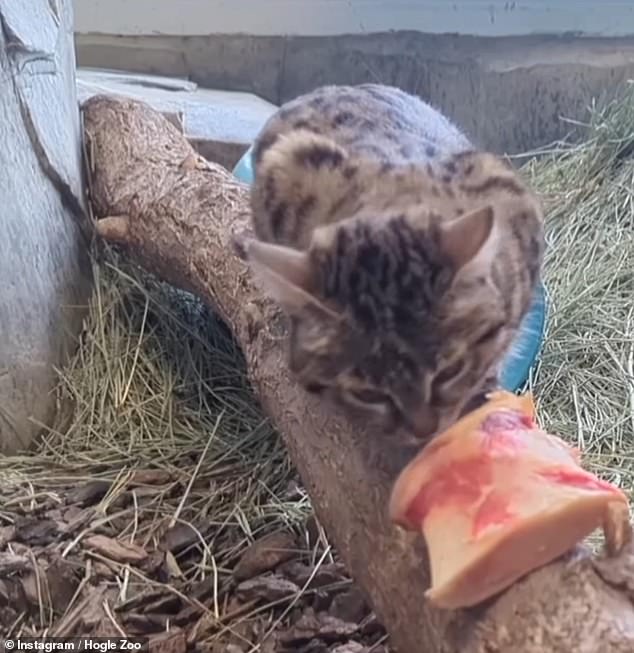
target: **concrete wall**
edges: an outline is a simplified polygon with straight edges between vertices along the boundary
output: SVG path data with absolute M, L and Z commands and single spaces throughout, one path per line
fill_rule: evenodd
M 73 347 L 81 322 L 89 288 L 85 243 L 79 227 L 83 214 L 79 117 L 75 91 L 72 8 L 69 0 L 0 0 L 0 203 L 0 397 L 0 454 L 27 447 L 40 429 L 36 422 L 50 423 L 55 409 L 55 397 L 51 392 L 56 381 L 54 367 L 60 365 Z
M 104 33 L 134 36 L 151 34 L 180 36 L 222 34 L 248 34 L 260 36 L 326 36 L 409 30 L 433 34 L 460 34 L 497 37 L 571 33 L 607 37 L 634 35 L 634 4 L 629 0 L 266 0 L 75 0 L 77 30 L 81 33 Z
M 412 31 L 340 36 L 261 36 L 239 35 L 181 36 L 171 35 L 125 36 L 79 33 L 75 36 L 80 65 L 109 67 L 158 74 L 187 77 L 206 87 L 253 92 L 277 105 L 320 84 L 377 81 L 398 86 L 423 96 L 461 124 L 481 145 L 499 152 L 521 153 L 565 136 L 571 128 L 561 117 L 583 120 L 591 100 L 616 93 L 634 74 L 634 38 L 591 38 L 555 36 L 486 37 L 427 34 Z
M 206 87 L 253 92 L 277 105 L 319 84 L 376 81 L 397 85 L 428 99 L 464 126 L 482 146 L 510 153 L 524 152 L 565 136 L 571 129 L 560 117 L 582 119 L 591 100 L 616 93 L 634 73 L 634 2 L 628 0 L 367 0 L 76 0 L 76 40 L 79 65 L 188 77 Z

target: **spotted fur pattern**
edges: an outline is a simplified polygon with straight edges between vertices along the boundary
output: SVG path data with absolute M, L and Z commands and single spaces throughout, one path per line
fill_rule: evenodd
M 529 307 L 539 275 L 543 249 L 542 215 L 540 205 L 513 167 L 493 154 L 476 150 L 456 126 L 423 101 L 392 87 L 368 84 L 355 87 L 325 87 L 285 104 L 266 124 L 254 147 L 255 182 L 252 191 L 253 225 L 256 237 L 245 249 L 245 255 L 264 290 L 279 303 L 290 318 L 289 366 L 306 389 L 332 396 L 353 413 L 376 419 L 386 430 L 401 428 L 422 438 L 445 428 L 496 381 L 499 367 Z

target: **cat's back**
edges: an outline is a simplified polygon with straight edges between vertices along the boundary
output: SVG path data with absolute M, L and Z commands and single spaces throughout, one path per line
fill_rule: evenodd
M 394 87 L 375 84 L 365 84 L 356 86 L 325 86 L 290 101 L 282 106 L 266 123 L 255 144 L 254 155 L 256 166 L 263 153 L 279 136 L 298 130 L 305 130 L 328 137 L 354 155 L 396 163 L 402 161 L 414 161 L 425 162 L 473 148 L 468 139 L 448 118 L 421 99 Z

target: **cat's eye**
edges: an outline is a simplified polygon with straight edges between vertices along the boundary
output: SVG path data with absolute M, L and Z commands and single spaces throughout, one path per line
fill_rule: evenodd
M 440 371 L 435 377 L 434 381 L 437 383 L 442 384 L 452 380 L 456 377 L 461 373 L 463 369 L 464 363 L 463 359 L 458 359 L 442 369 Z
M 496 325 L 488 329 L 481 335 L 477 339 L 474 344 L 477 345 L 493 340 L 499 333 L 502 327 L 501 325 Z
M 384 404 L 390 402 L 389 396 L 382 392 L 370 389 L 359 389 L 350 391 L 350 393 L 358 402 L 366 404 Z
M 312 382 L 314 383 L 309 383 L 305 385 L 306 391 L 312 394 L 317 394 L 317 395 L 321 394 L 326 390 L 327 386 L 318 382 Z

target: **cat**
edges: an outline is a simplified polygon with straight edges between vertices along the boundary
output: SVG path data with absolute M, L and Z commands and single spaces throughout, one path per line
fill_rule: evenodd
M 498 384 L 499 368 L 529 308 L 539 278 L 544 249 L 543 216 L 539 201 L 507 160 L 476 148 L 455 124 L 424 101 L 396 88 L 375 83 L 355 86 L 325 86 L 285 103 L 265 124 L 253 146 L 254 183 L 250 192 L 254 238 L 247 240 L 243 255 L 264 292 L 278 304 L 289 319 L 288 360 L 290 370 L 305 389 L 334 399 L 355 418 L 363 417 L 388 432 L 403 431 L 421 440 L 443 431 Z

